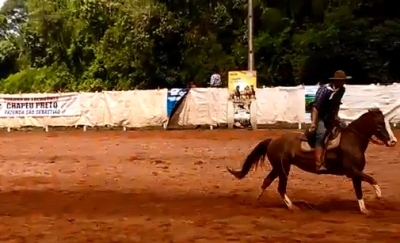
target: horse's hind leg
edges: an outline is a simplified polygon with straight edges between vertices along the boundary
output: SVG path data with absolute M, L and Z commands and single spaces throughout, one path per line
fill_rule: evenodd
M 282 161 L 281 163 L 281 167 L 278 177 L 279 175 L 278 191 L 283 200 L 289 209 L 294 209 L 293 203 L 292 202 L 286 194 L 288 178 L 290 170 L 290 163 L 286 161 Z
M 259 195 L 257 200 L 261 200 L 260 199 L 264 192 L 272 183 L 278 176 L 278 173 L 276 169 L 274 168 L 273 168 L 268 175 L 264 178 L 263 183 L 261 187 L 261 191 Z

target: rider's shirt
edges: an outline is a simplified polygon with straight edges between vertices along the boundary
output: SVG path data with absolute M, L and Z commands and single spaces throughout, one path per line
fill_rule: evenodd
M 313 104 L 313 105 L 318 111 L 318 117 L 321 119 L 329 119 L 333 118 L 331 116 L 336 114 L 336 113 L 339 109 L 343 95 L 344 95 L 345 90 L 344 86 L 337 89 L 334 89 L 331 84 L 326 84 L 328 85 L 321 86 L 317 91 L 315 96 L 315 100 Z
M 325 118 L 327 114 L 329 111 L 329 101 L 332 96 L 333 92 L 334 94 L 334 89 L 329 84 L 327 85 L 321 86 L 317 91 L 315 97 L 315 99 L 313 103 L 313 107 L 315 107 L 318 111 L 318 117 L 321 118 Z

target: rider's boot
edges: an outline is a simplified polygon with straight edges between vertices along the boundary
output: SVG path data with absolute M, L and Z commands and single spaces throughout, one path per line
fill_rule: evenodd
M 316 147 L 315 150 L 315 155 L 316 167 L 316 171 L 317 173 L 326 172 L 327 170 L 326 166 L 325 165 L 323 156 L 324 152 L 324 149 L 321 147 Z

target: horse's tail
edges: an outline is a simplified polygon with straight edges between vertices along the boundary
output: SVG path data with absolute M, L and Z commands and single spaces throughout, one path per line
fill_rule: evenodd
M 240 171 L 236 171 L 228 167 L 227 168 L 228 172 L 234 176 L 239 179 L 243 179 L 249 172 L 253 167 L 257 167 L 260 163 L 264 161 L 267 151 L 269 145 L 272 140 L 271 138 L 263 140 L 259 143 L 258 144 L 247 157 L 244 162 Z

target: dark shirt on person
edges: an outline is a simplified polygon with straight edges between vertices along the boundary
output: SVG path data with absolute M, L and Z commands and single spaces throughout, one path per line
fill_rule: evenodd
M 334 91 L 329 85 L 324 85 L 320 87 L 319 88 L 316 93 L 314 101 L 312 105 L 314 107 L 318 110 L 318 117 L 324 119 L 325 119 L 329 111 L 328 109 L 329 107 L 329 100 L 332 95 Z
M 335 119 L 336 114 L 339 110 L 341 104 L 341 99 L 343 98 L 345 91 L 345 87 L 341 87 L 335 90 L 333 88 L 330 83 L 327 85 L 322 86 L 317 90 L 316 94 L 315 99 L 312 105 L 314 107 L 318 110 L 318 117 L 321 119 L 328 120 Z

